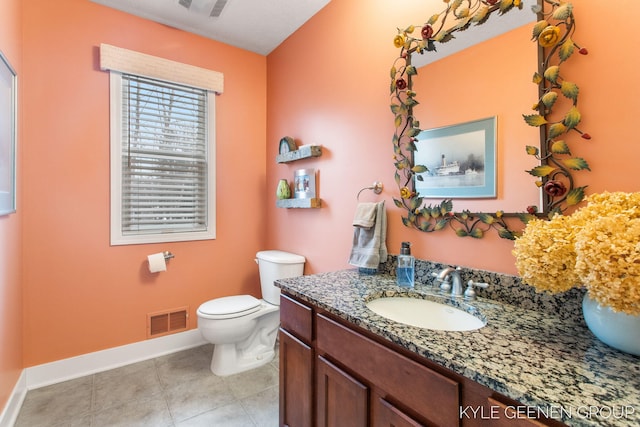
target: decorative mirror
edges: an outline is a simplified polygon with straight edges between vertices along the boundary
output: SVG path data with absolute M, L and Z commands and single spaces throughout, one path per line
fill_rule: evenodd
M 590 135 L 577 128 L 582 118 L 577 106 L 578 86 L 560 73 L 561 65 L 576 53 L 587 55 L 587 50 L 574 42 L 575 23 L 572 4 L 546 0 L 540 0 L 531 7 L 538 18 L 530 33 L 537 48 L 537 70 L 533 73 L 534 99 L 528 100 L 512 99 L 533 104 L 533 112 L 522 116 L 518 123 L 534 132 L 531 142 L 513 141 L 497 141 L 506 145 L 519 145 L 518 149 L 529 166 L 527 183 L 531 185 L 537 202 L 529 203 L 520 209 L 494 209 L 490 212 L 472 213 L 470 208 L 455 212 L 452 197 L 446 197 L 447 193 L 438 193 L 443 200 L 429 204 L 428 185 L 423 182 L 428 178 L 469 179 L 484 169 L 484 163 L 460 163 L 454 167 L 443 156 L 441 165 L 427 164 L 423 156 L 416 156 L 417 152 L 430 150 L 422 146 L 427 134 L 442 135 L 436 131 L 444 129 L 421 129 L 420 122 L 414 113 L 419 108 L 416 59 L 436 51 L 436 47 L 451 41 L 462 31 L 473 32 L 475 27 L 486 24 L 491 15 L 500 18 L 513 11 L 523 10 L 524 0 L 445 0 L 446 8 L 440 13 L 434 14 L 420 27 L 412 25 L 398 31 L 393 43 L 401 50 L 390 71 L 391 110 L 395 117 L 394 158 L 396 168 L 395 179 L 400 191 L 400 198 L 394 198 L 395 205 L 407 211 L 402 218 L 404 225 L 425 232 L 431 232 L 451 228 L 460 236 L 482 237 L 490 229 L 496 230 L 501 238 L 514 239 L 519 232 L 510 227 L 507 217 L 519 217 L 524 223 L 534 216 L 548 216 L 565 211 L 583 200 L 585 186 L 576 186 L 572 173 L 590 169 L 585 159 L 573 156 L 569 147 L 574 138 L 590 139 Z M 468 84 L 464 89 L 470 91 L 480 70 L 470 66 L 468 83 L 446 79 L 430 79 L 429 74 L 421 77 L 444 89 L 453 84 Z M 502 79 L 511 73 L 503 71 L 502 63 L 487 63 L 493 79 Z M 443 134 L 458 136 L 473 119 L 445 130 Z M 497 168 L 503 167 L 503 163 L 514 159 L 499 158 Z M 429 99 L 429 105 L 435 105 L 436 112 L 439 98 Z M 477 116 L 476 121 L 493 115 L 489 112 L 484 116 Z M 433 93 L 433 89 L 425 89 L 428 97 Z M 446 140 L 440 139 L 440 144 L 451 144 Z M 510 94 L 508 85 L 501 90 Z M 457 99 L 461 104 L 469 100 Z M 502 62 L 509 62 L 508 55 Z

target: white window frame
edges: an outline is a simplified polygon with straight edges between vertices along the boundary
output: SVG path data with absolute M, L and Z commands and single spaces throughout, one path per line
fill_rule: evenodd
M 216 239 L 216 208 L 215 127 L 215 95 L 222 92 L 222 74 L 145 55 L 106 45 L 101 45 L 101 68 L 110 70 L 110 129 L 111 211 L 111 245 L 123 245 Z M 207 230 L 197 231 L 162 233 L 126 234 L 122 231 L 122 176 L 123 171 L 122 158 L 123 141 L 122 134 L 122 73 L 139 75 L 180 84 L 184 84 L 207 89 L 207 130 L 206 134 L 207 144 L 208 179 L 207 192 Z M 152 69 L 154 73 L 138 72 L 145 66 Z M 181 68 L 185 72 L 186 78 L 180 79 Z M 170 72 L 162 72 L 162 67 L 170 67 Z M 213 83 L 204 80 L 213 76 Z M 123 66 L 123 58 L 130 61 Z M 196 83 L 204 82 L 204 84 L 194 84 L 194 69 Z M 144 61 L 143 67 L 136 60 Z M 166 78 L 169 73 L 172 79 Z

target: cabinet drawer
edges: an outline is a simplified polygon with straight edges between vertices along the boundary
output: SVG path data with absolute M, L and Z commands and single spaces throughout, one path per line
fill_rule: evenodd
M 280 319 L 281 327 L 285 329 L 300 339 L 308 343 L 311 343 L 313 336 L 313 310 L 309 307 L 292 299 L 286 295 L 281 295 L 280 300 Z
M 323 315 L 319 314 L 316 319 L 316 340 L 319 353 L 326 353 L 360 377 L 369 379 L 373 384 L 409 408 L 425 417 L 431 423 L 441 426 L 459 426 L 460 388 L 459 383 L 436 372 L 358 333 Z
M 521 409 L 519 413 L 516 408 L 527 408 L 523 405 L 510 405 L 490 397 L 487 400 L 490 407 L 493 411 L 489 413 L 496 415 L 491 417 L 492 426 L 499 427 L 541 427 L 545 426 L 558 425 L 555 420 L 538 420 L 534 418 L 527 418 L 532 415 L 527 413 Z

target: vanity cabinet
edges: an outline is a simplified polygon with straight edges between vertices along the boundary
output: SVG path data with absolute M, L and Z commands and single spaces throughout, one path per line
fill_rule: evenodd
M 511 409 L 518 407 L 518 403 L 426 359 L 408 351 L 327 312 L 283 293 L 281 297 L 280 364 L 280 425 L 293 427 L 306 426 L 330 427 L 354 426 L 397 427 L 436 426 L 450 427 L 503 426 L 515 427 L 558 426 L 564 425 L 553 420 L 536 420 L 520 416 Z
M 301 427 L 310 427 L 314 425 L 313 419 L 314 413 L 314 351 L 312 347 L 313 331 L 313 313 L 312 309 L 282 294 L 280 301 L 281 323 L 279 334 L 279 351 L 280 355 L 279 366 L 279 411 L 280 426 Z

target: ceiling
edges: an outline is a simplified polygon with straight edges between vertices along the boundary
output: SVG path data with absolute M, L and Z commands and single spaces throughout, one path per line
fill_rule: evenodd
M 484 25 L 475 26 L 466 31 L 456 32 L 453 39 L 449 42 L 437 44 L 437 50 L 423 55 L 412 55 L 412 65 L 420 67 L 436 61 L 445 57 L 456 53 L 469 47 L 512 30 L 521 26 L 536 22 L 538 16 L 530 8 L 526 7 L 520 9 L 514 8 L 504 15 L 493 14 Z
M 267 55 L 308 20 L 332 0 L 91 0 L 91 1 L 141 17 L 263 55 Z M 220 16 L 210 16 L 212 13 Z

